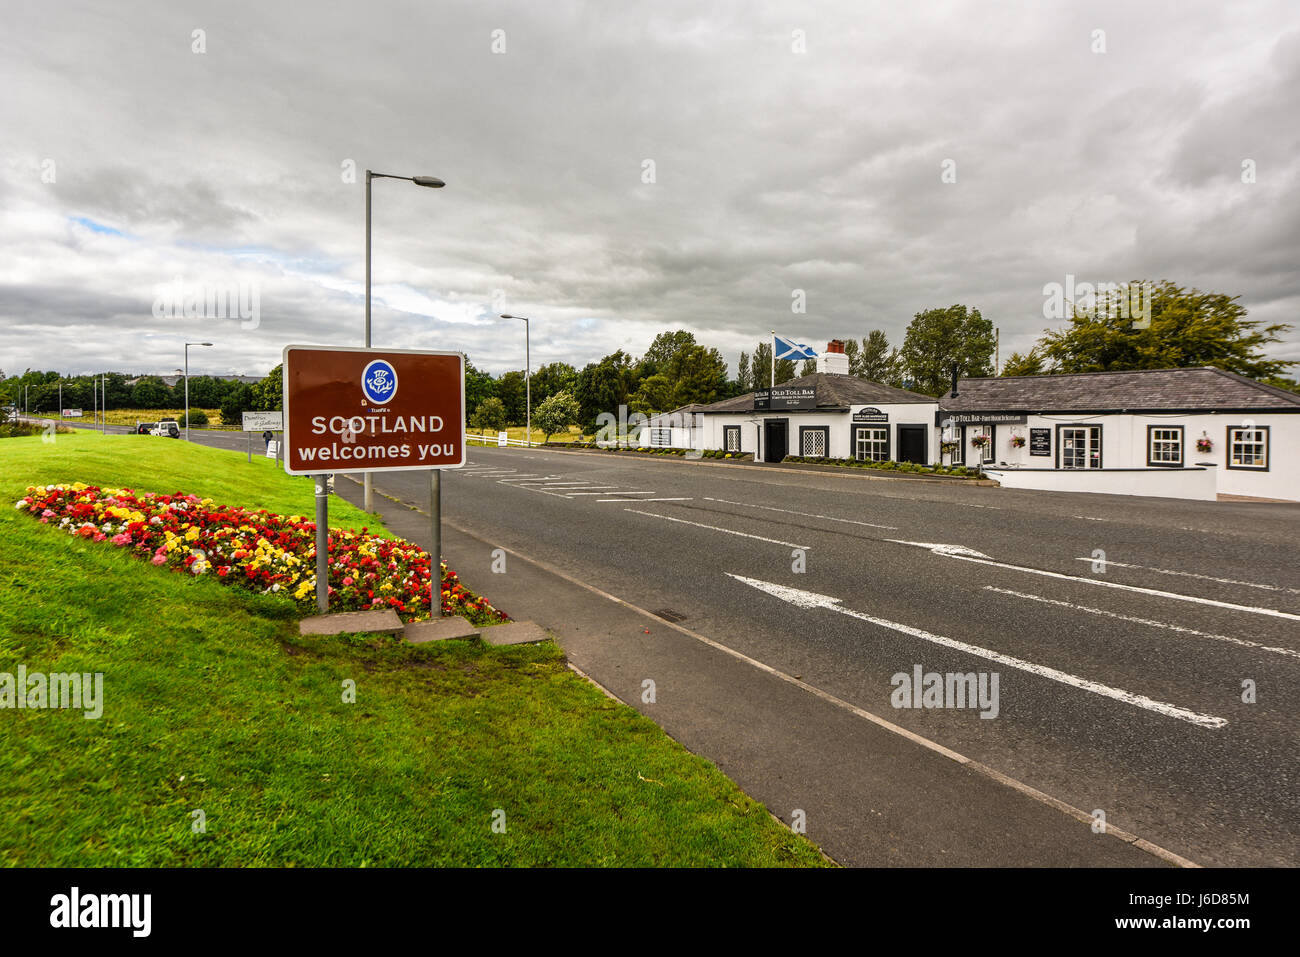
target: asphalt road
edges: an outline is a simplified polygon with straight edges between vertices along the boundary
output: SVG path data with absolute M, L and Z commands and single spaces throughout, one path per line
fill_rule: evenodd
M 727 771 L 786 820 L 764 789 L 794 802 L 802 788 L 825 820 L 808 829 L 835 858 L 852 863 L 876 863 L 897 844 L 861 836 L 868 824 L 939 845 L 899 863 L 988 862 L 1139 864 L 1128 856 L 1067 847 L 1075 836 L 1026 822 L 1035 853 L 1015 856 L 991 848 L 1015 837 L 1022 794 L 1033 788 L 1040 809 L 1060 801 L 1205 866 L 1300 864 L 1300 548 L 1300 505 L 1203 502 L 1010 490 L 959 483 L 824 473 L 592 453 L 472 447 L 467 469 L 444 471 L 443 511 L 458 570 L 469 585 L 514 611 L 499 595 L 512 595 L 553 628 L 578 666 Z M 999 674 L 998 708 L 896 708 L 894 675 L 922 672 Z M 651 646 L 639 627 L 588 628 L 598 614 L 580 608 L 593 589 L 678 623 L 681 630 L 653 626 L 654 639 L 684 644 Z M 937 744 L 1005 776 L 1006 809 L 1000 809 L 988 779 L 954 778 L 927 767 Z M 642 700 L 648 667 L 667 672 L 694 697 L 676 710 Z M 377 474 L 380 492 L 427 509 L 428 473 Z M 534 568 L 494 579 L 490 569 L 495 546 L 536 560 Z M 244 436 L 195 431 L 195 440 L 242 452 Z M 846 722 L 896 740 L 853 743 Z M 944 826 L 996 832 L 997 840 L 943 835 Z M 859 789 L 906 786 L 900 794 L 880 794 L 881 813 Z M 966 787 L 980 816 L 959 822 Z M 798 727 L 787 740 L 778 728 L 784 714 Z
M 552 563 L 570 575 L 650 611 L 669 610 L 688 628 L 1084 810 L 1104 809 L 1109 820 L 1201 864 L 1300 864 L 1300 547 L 1300 505 L 1213 503 L 1039 492 L 591 454 L 474 448 L 467 470 L 444 472 L 444 517 L 490 540 Z M 976 709 L 894 709 L 892 675 L 924 671 L 1000 673 L 998 717 L 984 720 Z M 378 487 L 419 505 L 428 500 L 425 474 L 377 475 Z M 754 581 L 839 599 L 838 606 L 876 620 L 852 617 L 800 595 L 779 596 Z M 490 561 L 484 554 L 483 569 L 460 569 L 477 585 Z M 940 554 L 934 545 L 958 546 L 977 555 Z M 793 571 L 795 546 L 805 549 L 805 571 Z M 1256 687 L 1255 703 L 1242 702 L 1246 680 Z M 986 657 L 989 652 L 1019 660 L 1019 666 Z

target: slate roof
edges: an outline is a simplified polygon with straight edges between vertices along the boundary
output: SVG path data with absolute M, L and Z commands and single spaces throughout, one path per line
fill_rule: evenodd
M 1188 368 L 1012 377 L 960 378 L 955 399 L 950 391 L 939 399 L 941 410 L 957 412 L 1022 411 L 1026 412 L 1233 411 L 1259 410 L 1300 412 L 1300 395 L 1213 367 Z
M 777 388 L 811 387 L 816 388 L 817 409 L 844 409 L 852 405 L 935 403 L 935 397 L 895 388 L 854 376 L 830 373 L 814 373 L 777 384 Z M 754 391 L 740 396 L 698 407 L 696 411 L 704 413 L 754 412 Z

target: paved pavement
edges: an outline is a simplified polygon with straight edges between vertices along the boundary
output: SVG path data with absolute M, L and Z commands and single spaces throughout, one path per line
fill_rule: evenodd
M 717 765 L 787 822 L 806 814 L 808 834 L 847 864 L 939 864 L 1164 865 L 1180 858 L 1207 865 L 1300 864 L 1300 723 L 1294 706 L 1300 687 L 1300 505 L 1213 503 L 982 488 L 957 483 L 807 472 L 594 453 L 473 447 L 467 469 L 444 472 L 444 554 L 466 581 L 511 613 L 554 629 L 574 664 Z M 997 717 L 981 718 L 979 708 L 900 707 L 895 677 L 919 667 L 923 673 L 999 673 Z M 395 500 L 428 509 L 425 473 L 377 474 L 376 487 Z M 384 498 L 385 517 L 397 530 L 427 544 L 427 518 Z M 1103 836 L 1078 819 L 1103 810 L 1111 832 Z M 491 573 L 495 548 L 507 550 L 507 573 Z M 340 479 L 339 492 L 357 502 L 360 489 Z M 230 435 L 195 434 L 199 441 L 230 444 Z

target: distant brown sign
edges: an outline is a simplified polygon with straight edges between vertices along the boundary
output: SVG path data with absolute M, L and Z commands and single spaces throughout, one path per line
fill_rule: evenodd
M 464 415 L 464 356 L 460 353 L 288 345 L 283 351 L 285 471 L 292 474 L 459 468 L 465 464 Z

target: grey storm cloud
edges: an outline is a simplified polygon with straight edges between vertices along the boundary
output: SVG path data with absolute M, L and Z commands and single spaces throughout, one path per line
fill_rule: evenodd
M 897 342 L 915 311 L 960 302 L 978 308 L 1001 328 L 1003 353 L 1028 347 L 1050 322 L 1042 317 L 1044 283 L 1152 278 L 1238 295 L 1257 320 L 1290 322 L 1300 301 L 1297 253 L 1300 129 L 1291 119 L 1300 89 L 1300 11 L 1292 2 L 1040 3 L 578 3 L 145 3 L 108 11 L 97 3 L 8 3 L 0 45 L 0 369 L 172 371 L 186 337 L 217 342 L 191 359 L 203 371 L 265 373 L 289 342 L 360 344 L 363 307 L 364 170 L 442 176 L 448 187 L 437 191 L 382 179 L 374 187 L 374 324 L 376 345 L 455 349 L 494 373 L 522 366 L 522 329 L 494 318 L 500 310 L 532 316 L 532 361 L 583 364 L 619 348 L 639 354 L 663 328 L 688 328 L 732 361 L 774 329 L 814 343 L 883 328 Z M 154 315 L 160 290 L 177 281 L 203 288 L 255 283 L 262 309 L 258 324 Z M 1274 352 L 1300 360 L 1295 331 Z M 807 313 L 791 312 L 793 291 L 806 294 Z M 1243 162 L 1255 164 L 1256 183 L 1242 183 Z

